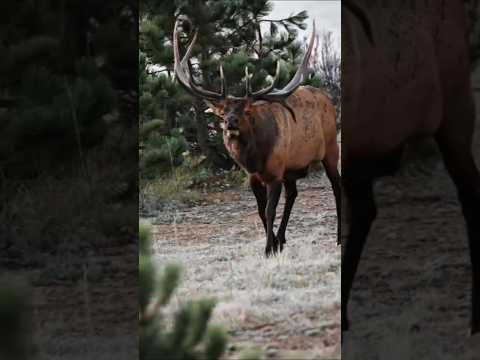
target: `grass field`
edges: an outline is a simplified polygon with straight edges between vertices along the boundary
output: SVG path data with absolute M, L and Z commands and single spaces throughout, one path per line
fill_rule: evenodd
M 163 211 L 148 220 L 154 224 L 155 251 L 160 264 L 175 262 L 184 266 L 183 281 L 169 310 L 170 314 L 174 312 L 180 302 L 203 297 L 213 297 L 218 300 L 212 321 L 223 325 L 228 331 L 232 343 L 227 358 L 234 358 L 243 349 L 261 349 L 269 357 L 280 358 L 340 358 L 340 247 L 336 247 L 336 216 L 334 200 L 328 179 L 316 172 L 300 183 L 298 196 L 287 232 L 287 245 L 283 253 L 273 259 L 265 259 L 264 254 L 265 241 L 263 228 L 257 214 L 255 199 L 249 190 L 230 190 L 208 193 L 200 204 L 192 207 Z M 279 206 L 278 217 L 283 211 L 283 199 Z

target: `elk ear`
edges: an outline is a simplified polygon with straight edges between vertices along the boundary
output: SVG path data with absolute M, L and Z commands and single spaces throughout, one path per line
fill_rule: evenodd
M 223 103 L 209 101 L 205 100 L 206 103 L 209 109 L 205 110 L 205 113 L 212 113 L 216 115 L 217 116 L 222 117 L 224 113 L 224 108 Z

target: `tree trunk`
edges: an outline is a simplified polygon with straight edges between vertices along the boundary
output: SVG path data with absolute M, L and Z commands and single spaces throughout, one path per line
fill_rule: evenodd
M 210 146 L 209 141 L 208 126 L 204 112 L 204 106 L 202 100 L 196 100 L 194 103 L 195 115 L 194 113 L 197 139 L 200 148 L 202 152 L 207 158 L 208 161 L 216 167 L 226 170 L 229 170 L 233 164 L 233 160 L 230 158 L 225 156 L 221 153 L 216 151 L 213 147 Z

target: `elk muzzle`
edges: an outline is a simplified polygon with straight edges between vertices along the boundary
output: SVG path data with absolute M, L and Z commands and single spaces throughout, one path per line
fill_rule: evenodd
M 237 117 L 235 116 L 227 116 L 224 121 L 224 125 L 223 127 L 229 137 L 234 136 L 238 136 L 240 132 L 239 131 L 239 121 Z
M 239 122 L 236 116 L 227 116 L 225 119 L 225 126 L 226 130 L 231 130 L 229 131 L 235 130 L 239 130 Z

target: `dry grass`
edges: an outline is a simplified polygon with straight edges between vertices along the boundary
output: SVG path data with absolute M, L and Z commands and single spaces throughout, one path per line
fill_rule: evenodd
M 336 222 L 334 201 L 328 182 L 324 177 L 313 177 L 302 184 L 287 233 L 287 246 L 283 253 L 271 259 L 266 259 L 263 254 L 265 244 L 264 231 L 256 213 L 255 201 L 250 191 L 230 191 L 210 196 L 212 203 L 175 212 L 175 216 L 158 218 L 152 221 L 160 224 L 155 227 L 155 250 L 160 264 L 179 262 L 184 268 L 183 280 L 170 306 L 171 313 L 178 308 L 179 302 L 207 296 L 217 298 L 217 306 L 214 312 L 213 321 L 222 324 L 230 333 L 232 342 L 238 348 L 261 348 L 268 354 L 277 358 L 296 356 L 316 358 L 340 358 L 340 248 L 336 246 Z M 281 216 L 282 203 L 278 212 Z M 228 356 L 235 358 L 233 352 Z
M 183 203 L 194 203 L 200 199 L 201 195 L 197 190 L 193 190 L 189 188 L 192 184 L 192 175 L 181 171 L 176 171 L 174 175 L 164 178 L 158 178 L 144 185 L 141 190 L 141 198 L 151 202 L 169 202 L 171 201 Z

